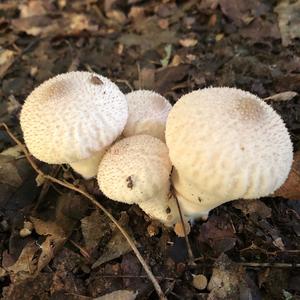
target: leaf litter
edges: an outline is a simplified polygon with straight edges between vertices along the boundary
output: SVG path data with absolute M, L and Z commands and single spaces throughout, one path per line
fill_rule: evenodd
M 130 86 L 153 89 L 168 97 L 174 103 L 184 93 L 198 88 L 221 85 L 242 87 L 261 96 L 282 115 L 292 136 L 296 153 L 292 170 L 286 184 L 270 198 L 250 201 L 237 201 L 215 209 L 206 222 L 196 221 L 191 228 L 190 238 L 193 250 L 198 259 L 194 270 L 187 264 L 185 244 L 170 231 L 160 226 L 151 229 L 149 219 L 124 205 L 106 200 L 97 190 L 93 191 L 99 201 L 107 206 L 119 220 L 126 210 L 124 225 L 131 234 L 170 299 L 200 297 L 204 299 L 215 299 L 222 297 L 269 299 L 296 297 L 298 277 L 297 268 L 276 269 L 273 265 L 279 263 L 287 266 L 299 263 L 300 214 L 299 199 L 298 153 L 300 144 L 299 95 L 299 26 L 298 1 L 281 1 L 276 4 L 265 1 L 242 1 L 233 7 L 230 1 L 154 1 L 105 1 L 104 5 L 92 0 L 68 2 L 61 0 L 56 3 L 49 1 L 40 2 L 34 1 L 5 1 L 0 4 L 0 43 L 0 76 L 2 80 L 0 94 L 0 119 L 8 124 L 17 136 L 21 134 L 18 122 L 20 106 L 32 88 L 52 76 L 73 69 L 91 69 L 115 80 L 124 92 L 129 92 Z M 137 298 L 156 299 L 152 287 L 126 242 L 103 214 L 91 209 L 82 198 L 71 192 L 48 183 L 48 188 L 37 187 L 35 181 L 36 175 L 22 154 L 12 144 L 4 133 L 0 130 L 0 149 L 6 151 L 0 154 L 0 292 L 5 299 L 59 298 L 92 299 L 117 291 L 134 295 L 138 292 Z M 209 289 L 197 290 L 193 287 L 191 274 L 204 274 L 209 282 Z M 56 176 L 81 184 L 81 180 L 60 169 Z M 20 232 L 30 220 L 34 226 L 26 237 L 20 236 Z M 269 265 L 255 269 L 244 266 L 244 262 Z

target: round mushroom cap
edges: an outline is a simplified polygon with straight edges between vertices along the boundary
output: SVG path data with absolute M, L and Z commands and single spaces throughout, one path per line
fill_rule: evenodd
M 138 135 L 123 139 L 117 142 L 110 148 L 106 152 L 100 163 L 98 171 L 98 183 L 101 191 L 109 198 L 113 200 L 130 204 L 137 203 L 153 198 L 157 194 L 166 186 L 169 186 L 169 179 L 172 167 L 169 159 L 167 146 L 158 139 L 148 135 Z
M 248 92 L 233 88 L 207 88 L 202 90 L 195 91 L 181 97 L 169 114 L 166 126 L 166 142 L 169 149 L 170 158 L 178 174 L 174 186 L 181 198 L 198 203 L 199 209 L 206 211 L 224 202 L 241 198 L 257 198 L 269 195 L 282 185 L 286 179 L 290 170 L 293 157 L 292 145 L 289 134 L 280 116 L 268 105 L 256 96 Z
M 147 90 L 138 90 L 129 93 L 126 95 L 128 106 L 128 118 L 127 123 L 123 132 L 123 136 L 127 137 L 135 135 L 144 134 L 150 135 L 158 138 L 163 141 L 165 141 L 165 127 L 168 114 L 172 107 L 168 100 L 159 94 L 155 92 Z
M 36 88 L 26 99 L 21 112 L 21 126 L 24 136 L 25 142 L 29 150 L 35 157 L 44 162 L 57 164 L 74 162 L 88 158 L 112 143 L 122 132 L 126 123 L 128 115 L 128 110 L 126 98 L 116 85 L 107 78 L 94 73 L 77 71 L 58 75 L 46 81 Z

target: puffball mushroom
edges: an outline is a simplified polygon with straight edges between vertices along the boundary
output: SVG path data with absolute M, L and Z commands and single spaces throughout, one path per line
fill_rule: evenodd
M 250 199 L 266 196 L 272 193 L 282 185 L 288 176 L 291 167 L 293 156 L 292 145 L 289 134 L 281 118 L 270 106 L 253 94 L 236 88 L 207 88 L 184 95 L 173 107 L 168 117 L 166 127 L 166 141 L 174 170 L 172 177 L 174 188 L 184 214 L 188 217 L 207 217 L 210 210 L 225 202 L 241 198 Z
M 50 164 L 57 164 L 68 163 L 85 178 L 96 176 L 99 163 L 105 149 L 123 132 L 128 116 L 128 110 L 126 98 L 116 85 L 107 78 L 94 73 L 77 71 L 58 75 L 46 81 L 36 88 L 32 92 L 27 98 L 22 108 L 20 120 L 25 142 L 30 152 L 38 159 Z
M 163 141 L 165 141 L 165 128 L 166 120 L 170 110 L 172 107 L 168 100 L 159 94 L 155 92 L 148 90 L 139 90 L 128 93 L 126 96 L 128 104 L 128 118 L 127 123 L 123 132 L 123 136 L 127 137 L 135 135 L 144 134 L 150 135 L 158 138 Z
M 157 138 L 147 135 L 137 135 L 120 140 L 107 150 L 100 163 L 98 173 L 98 183 L 101 191 L 110 199 L 121 202 L 131 204 L 137 204 L 151 217 L 159 220 L 167 225 L 171 225 L 177 221 L 178 217 L 178 210 L 176 204 L 175 199 L 169 195 L 170 187 L 170 175 L 172 167 L 169 159 L 167 146 Z

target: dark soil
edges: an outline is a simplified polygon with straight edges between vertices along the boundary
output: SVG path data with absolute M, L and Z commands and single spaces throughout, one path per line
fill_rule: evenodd
M 123 92 L 142 88 L 156 90 L 174 103 L 186 92 L 209 86 L 233 86 L 247 90 L 263 98 L 279 93 L 290 91 L 300 92 L 300 1 L 278 1 L 241 0 L 237 1 L 215 0 L 164 1 L 118 0 L 78 0 L 74 1 L 54 0 L 0 1 L 0 76 L 1 80 L 0 101 L 0 123 L 5 122 L 22 141 L 19 123 L 20 108 L 27 95 L 43 81 L 57 74 L 75 70 L 89 70 L 104 75 L 115 81 Z M 116 290 L 139 291 L 137 299 L 157 299 L 157 295 L 137 259 L 115 227 L 85 199 L 66 189 L 46 182 L 42 187 L 37 187 L 35 179 L 36 175 L 22 154 L 17 153 L 12 160 L 0 154 L 0 295 L 5 299 L 93 299 Z M 105 199 L 99 192 L 95 180 L 85 181 L 68 169 L 41 165 L 45 172 L 85 188 L 95 196 L 116 218 L 131 235 L 169 299 L 300 299 L 300 202 L 277 197 L 253 201 L 246 205 L 241 201 L 225 204 L 213 210 L 207 222 L 196 221 L 189 236 L 197 265 L 188 264 L 185 240 L 176 236 L 174 232 L 150 220 L 138 207 L 128 206 Z M 300 98 L 297 96 L 287 101 L 269 102 L 284 119 L 291 134 L 296 152 L 300 147 Z M 220 288 L 197 290 L 193 285 L 193 277 L 198 274 L 204 274 L 208 280 L 212 279 L 221 281 Z M 13 146 L 13 142 L 4 131 L 0 131 L 0 152 Z M 21 237 L 20 230 L 32 226 L 30 235 Z M 226 290 L 228 278 L 233 286 Z

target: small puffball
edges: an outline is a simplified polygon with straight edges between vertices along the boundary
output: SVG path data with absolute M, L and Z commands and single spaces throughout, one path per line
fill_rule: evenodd
M 157 138 L 147 135 L 137 135 L 120 140 L 107 150 L 100 164 L 98 172 L 98 183 L 101 191 L 110 199 L 130 204 L 137 204 L 149 215 L 153 218 L 161 221 L 166 224 L 172 223 L 178 215 L 178 211 L 173 197 L 169 197 L 170 185 L 170 174 L 172 166 L 170 162 L 166 145 Z
M 191 228 L 190 224 L 186 221 L 184 221 L 185 232 L 183 226 L 181 221 L 180 221 L 176 223 L 174 227 L 174 231 L 178 237 L 185 237 L 185 233 L 187 235 L 189 235 Z
M 21 237 L 23 238 L 28 236 L 31 235 L 32 231 L 30 229 L 26 228 L 22 228 L 19 232 L 20 237 Z
M 142 134 L 152 135 L 150 136 L 156 137 L 165 142 L 165 129 L 167 117 L 172 107 L 168 100 L 159 94 L 155 92 L 147 90 L 138 90 L 127 94 L 126 96 L 128 105 L 128 119 L 126 125 L 122 134 L 126 137 Z
M 207 279 L 206 276 L 205 276 L 201 274 L 197 274 L 199 275 L 195 275 L 193 276 L 193 280 L 192 282 L 194 287 L 199 290 L 204 290 L 206 288 L 208 281 L 207 283 Z

